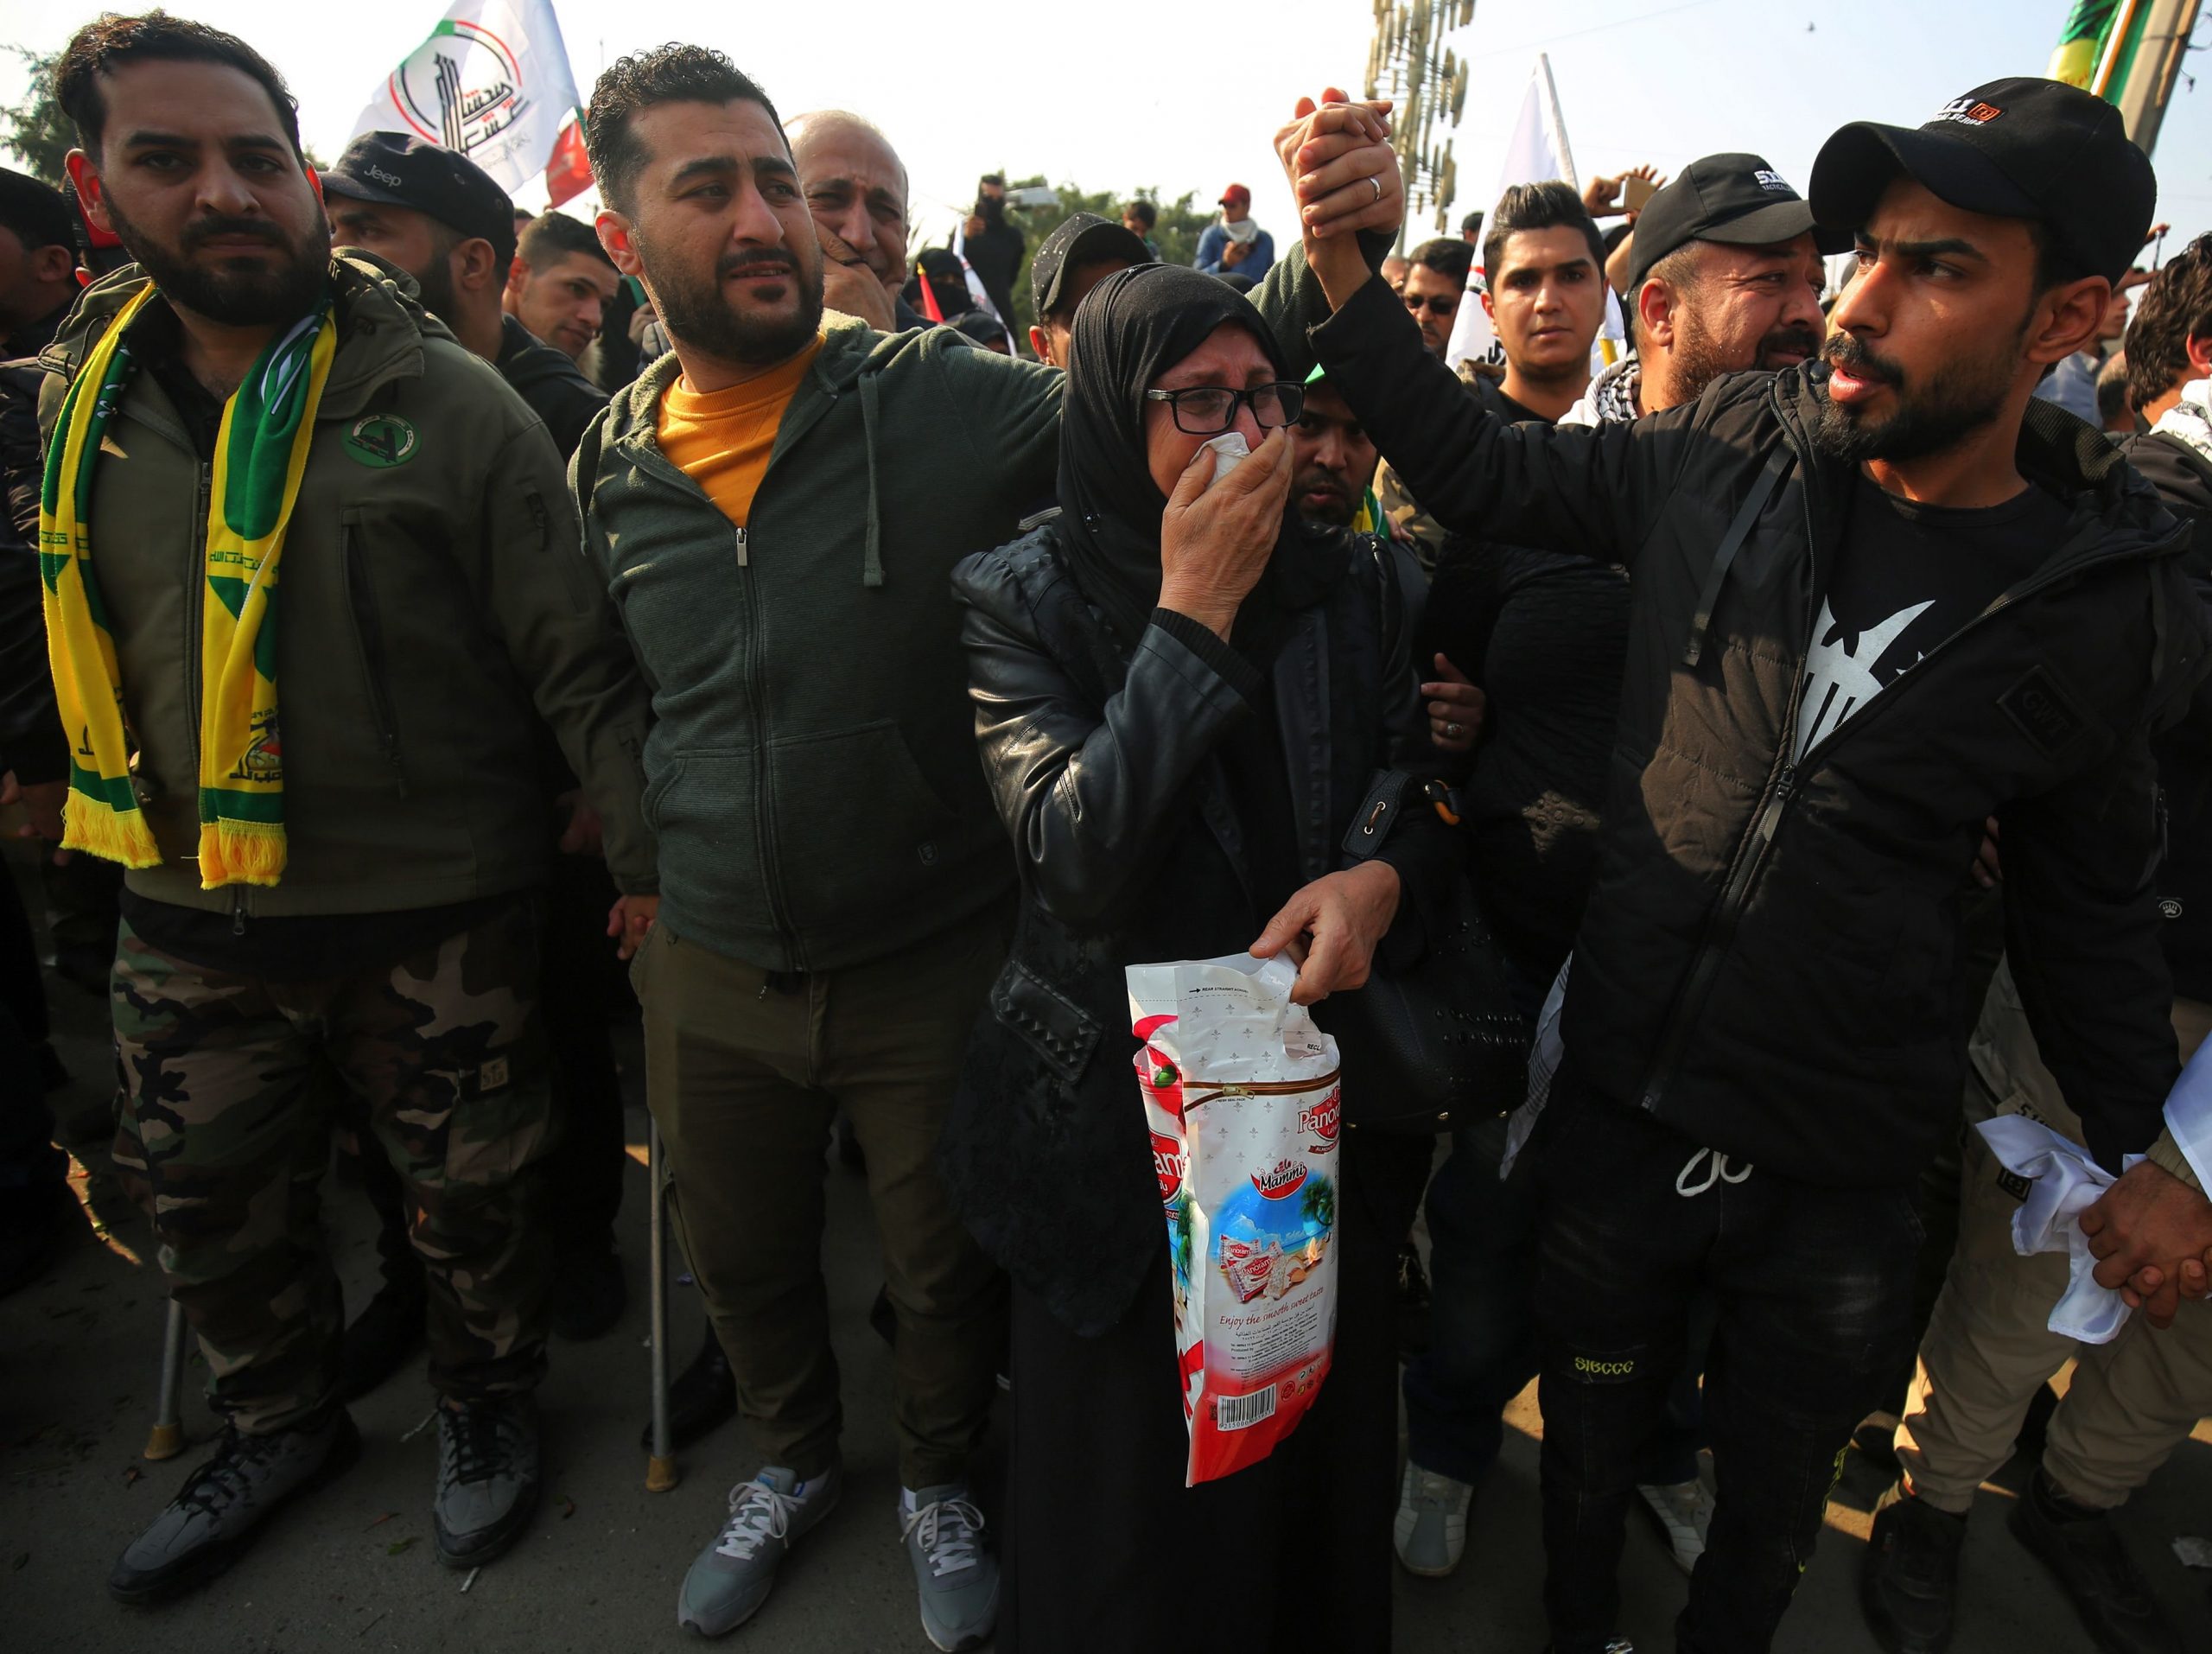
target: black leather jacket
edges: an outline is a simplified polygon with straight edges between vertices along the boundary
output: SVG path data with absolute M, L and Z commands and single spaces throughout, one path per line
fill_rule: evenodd
M 962 1216 L 987 1251 L 1077 1333 L 1098 1334 L 1125 1314 L 1166 1234 L 1146 1126 L 1132 1074 L 1124 969 L 1129 964 L 1223 955 L 1245 948 L 1273 913 L 1255 907 L 1218 744 L 1252 709 L 1239 684 L 1255 684 L 1254 670 L 1201 627 L 1161 610 L 1127 659 L 1059 561 L 1060 530 L 1049 523 L 1020 541 L 964 560 L 955 575 L 985 775 L 1016 846 L 1023 898 L 1017 937 L 972 1042 L 939 1155 Z M 1297 613 L 1271 672 L 1303 875 L 1310 880 L 1351 863 L 1339 842 L 1357 825 L 1376 770 L 1427 750 L 1407 633 L 1382 543 L 1329 529 L 1344 538 L 1351 571 L 1323 601 Z M 1402 811 L 1379 855 L 1400 871 L 1405 894 L 1384 951 L 1392 963 L 1409 963 L 1452 864 L 1450 837 L 1432 812 Z

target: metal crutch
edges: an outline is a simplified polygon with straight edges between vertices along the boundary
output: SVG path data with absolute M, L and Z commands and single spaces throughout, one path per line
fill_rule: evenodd
M 665 1184 L 663 1142 L 657 1123 L 648 1122 L 650 1350 L 652 1447 L 645 1479 L 645 1490 L 658 1493 L 673 1489 L 680 1479 L 672 1452 L 669 1416 Z
M 185 1369 L 188 1326 L 181 1304 L 172 1297 L 168 1303 L 156 1414 L 142 1455 L 149 1461 L 162 1461 L 181 1454 L 186 1445 L 180 1414 Z

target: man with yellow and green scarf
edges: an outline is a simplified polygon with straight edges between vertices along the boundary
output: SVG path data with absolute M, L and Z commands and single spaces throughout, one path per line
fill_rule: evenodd
M 548 874 L 550 810 L 531 739 L 536 717 L 550 724 L 602 815 L 609 866 L 626 893 L 653 890 L 653 852 L 639 806 L 644 692 L 579 544 L 557 451 L 522 401 L 416 303 L 413 286 L 371 260 L 334 257 L 315 182 L 302 163 L 294 104 L 275 69 L 236 38 L 158 13 L 102 18 L 78 32 L 57 67 L 57 95 L 79 135 L 71 174 L 95 222 L 117 232 L 137 263 L 88 289 L 43 359 L 48 455 L 39 537 L 49 648 L 71 757 L 64 843 L 128 868 L 112 997 L 126 1110 L 116 1158 L 154 1222 L 165 1280 L 200 1339 L 225 1431 L 215 1454 L 115 1564 L 110 1591 L 130 1602 L 167 1596 L 225 1566 L 283 1501 L 346 1467 L 359 1442 L 336 1396 L 342 1311 L 313 1194 L 331 1126 L 310 1075 L 335 1074 L 404 1181 L 412 1238 L 429 1275 L 430 1377 L 441 1397 L 435 1530 L 441 1560 L 468 1568 L 499 1554 L 527 1524 L 539 1486 L 534 1388 L 542 1374 L 550 1238 L 530 1198 L 552 1130 L 537 1008 L 538 889 Z

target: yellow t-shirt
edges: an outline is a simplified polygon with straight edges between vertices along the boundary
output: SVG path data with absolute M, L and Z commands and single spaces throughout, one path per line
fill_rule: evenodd
M 734 525 L 743 528 L 768 461 L 785 410 L 823 345 L 818 333 L 813 343 L 793 359 L 757 378 L 713 392 L 697 393 L 680 374 L 664 391 L 658 416 L 657 436 L 664 454 L 700 487 Z

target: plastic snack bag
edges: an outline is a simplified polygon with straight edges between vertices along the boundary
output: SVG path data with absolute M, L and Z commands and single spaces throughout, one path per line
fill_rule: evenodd
M 1336 1318 L 1336 1235 L 1340 1092 L 1337 1046 L 1289 996 L 1296 970 L 1287 960 L 1239 956 L 1127 968 L 1135 1035 L 1146 1043 L 1135 1061 L 1170 1237 L 1179 1354 L 1191 1444 L 1185 1485 L 1218 1479 L 1264 1458 L 1291 1433 L 1316 1398 L 1331 1362 Z

